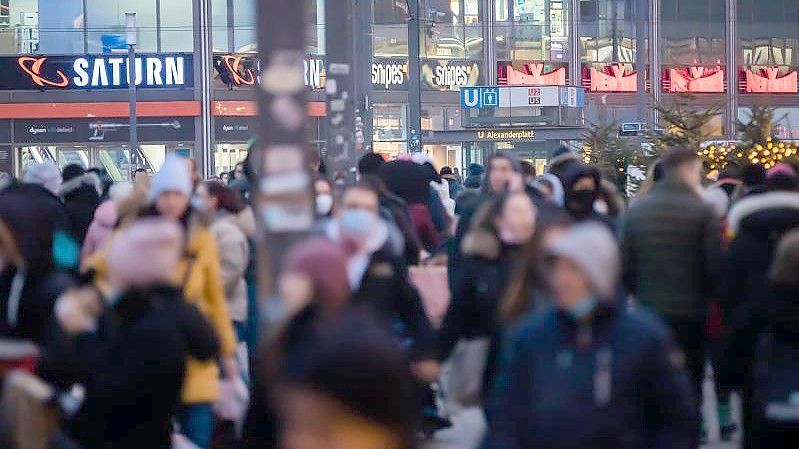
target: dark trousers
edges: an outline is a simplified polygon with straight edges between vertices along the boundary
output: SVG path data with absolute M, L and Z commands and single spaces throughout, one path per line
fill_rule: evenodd
M 697 406 L 701 405 L 703 394 L 703 389 L 704 371 L 706 356 L 706 345 L 707 339 L 704 327 L 705 323 L 703 320 L 698 320 L 669 317 L 667 320 L 672 330 L 676 344 L 684 354 L 686 370 L 695 389 Z

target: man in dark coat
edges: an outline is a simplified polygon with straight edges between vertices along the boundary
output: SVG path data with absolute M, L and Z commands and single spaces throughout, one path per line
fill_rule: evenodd
M 51 318 L 53 304 L 57 296 L 71 284 L 71 280 L 57 271 L 53 259 L 54 236 L 69 232 L 70 223 L 63 204 L 51 191 L 38 184 L 14 184 L 0 192 L 0 218 L 7 226 L 23 259 L 21 267 L 7 267 L 0 275 L 0 334 L 40 342 L 45 334 Z M 18 302 L 17 306 L 9 307 L 8 300 Z
M 637 303 L 658 313 L 670 324 L 680 347 L 685 352 L 687 366 L 697 392 L 697 397 L 701 398 L 701 387 L 704 376 L 705 340 L 704 328 L 709 300 L 719 293 L 721 261 L 721 236 L 719 222 L 712 210 L 699 196 L 703 166 L 692 149 L 674 149 L 662 161 L 666 176 L 648 195 L 636 202 L 626 215 L 622 232 L 622 248 L 625 287 L 636 299 Z
M 478 189 L 482 187 L 483 181 L 483 176 L 485 171 L 483 166 L 476 163 L 471 163 L 468 168 L 468 175 L 464 183 L 464 187 L 470 189 Z
M 94 213 L 100 203 L 100 194 L 102 190 L 101 182 L 98 176 L 92 172 L 87 172 L 79 165 L 73 164 L 65 167 L 63 171 L 63 181 L 60 192 L 71 223 L 71 234 L 81 248 L 91 223 L 94 217 Z
M 483 449 L 695 449 L 698 445 L 698 411 L 685 375 L 674 356 L 668 331 L 656 318 L 641 310 L 629 311 L 613 299 L 618 296 L 619 256 L 616 241 L 606 227 L 591 222 L 576 225 L 553 245 L 552 280 L 555 306 L 530 318 L 510 337 L 489 406 L 489 431 Z

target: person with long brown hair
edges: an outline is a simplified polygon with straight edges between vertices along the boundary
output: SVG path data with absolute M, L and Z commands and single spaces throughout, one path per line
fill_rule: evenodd
M 548 290 L 543 267 L 546 253 L 556 238 L 566 232 L 573 222 L 569 215 L 561 209 L 554 209 L 545 214 L 540 214 L 537 219 L 535 232 L 532 238 L 524 247 L 520 258 L 508 284 L 506 292 L 499 307 L 500 319 L 504 326 L 512 326 L 531 312 L 539 307 Z

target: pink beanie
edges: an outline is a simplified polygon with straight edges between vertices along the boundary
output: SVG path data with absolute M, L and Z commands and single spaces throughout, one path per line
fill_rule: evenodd
M 782 175 L 788 177 L 793 177 L 797 175 L 797 174 L 793 167 L 786 163 L 778 163 L 772 168 L 767 172 L 767 179 L 771 179 L 777 176 Z
M 173 282 L 182 251 L 183 241 L 183 232 L 179 225 L 169 220 L 158 218 L 145 218 L 135 222 L 120 232 L 112 242 L 107 257 L 108 261 L 109 281 L 118 290 L 123 290 L 130 287 L 144 287 L 159 283 L 169 283 Z
M 342 306 L 350 300 L 351 292 L 347 270 L 347 256 L 343 249 L 335 243 L 327 239 L 321 238 L 311 238 L 295 244 L 286 257 L 284 272 L 300 273 L 309 277 L 313 283 L 315 296 L 314 300 L 320 301 L 336 307 Z

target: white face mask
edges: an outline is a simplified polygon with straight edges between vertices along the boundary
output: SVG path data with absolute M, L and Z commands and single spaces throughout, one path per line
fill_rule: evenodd
M 321 194 L 316 197 L 316 211 L 318 215 L 323 216 L 327 216 L 331 212 L 333 205 L 333 196 L 329 194 Z

